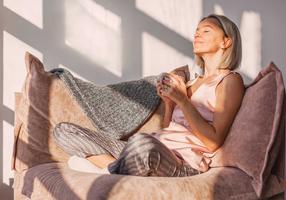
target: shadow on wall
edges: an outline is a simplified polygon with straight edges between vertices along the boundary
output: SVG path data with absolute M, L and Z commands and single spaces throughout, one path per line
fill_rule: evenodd
M 43 28 L 36 27 L 29 21 L 18 14 L 3 6 L 4 2 L 0 0 L 0 61 L 3 66 L 3 31 L 6 31 L 21 40 L 38 50 L 44 55 L 44 62 L 46 66 L 56 67 L 60 64 L 67 66 L 74 72 L 87 79 L 100 84 L 114 83 L 131 79 L 136 79 L 142 77 L 142 68 L 144 60 L 142 56 L 142 33 L 146 32 L 150 33 L 161 40 L 168 45 L 187 56 L 193 58 L 192 51 L 192 43 L 173 30 L 137 9 L 135 0 L 127 0 L 119 2 L 115 0 L 111 1 L 98 0 L 94 2 L 109 10 L 120 17 L 121 21 L 121 72 L 121 76 L 116 75 L 93 59 L 89 58 L 67 45 L 66 41 L 65 18 L 64 13 L 66 0 L 60 3 L 55 0 L 47 1 L 43 1 Z M 275 4 L 271 4 L 271 8 L 267 5 L 267 1 L 262 2 L 258 0 L 238 4 L 237 1 L 218 0 L 216 1 L 202 1 L 203 11 L 203 16 L 213 13 L 215 7 L 219 4 L 224 14 L 232 19 L 239 25 L 241 21 L 242 12 L 250 10 L 259 13 L 262 24 L 261 34 L 264 38 L 261 42 L 261 62 L 262 66 L 267 65 L 272 59 L 278 66 L 284 64 L 282 55 L 275 52 L 284 52 L 285 41 L 273 40 L 273 31 L 279 27 L 281 35 L 286 34 L 286 29 L 279 26 L 279 20 L 275 19 L 269 15 L 275 13 L 278 19 L 283 19 L 284 13 L 281 9 L 285 7 L 285 1 L 281 0 Z M 12 125 L 14 124 L 13 115 L 13 111 L 3 104 L 3 92 L 4 80 L 3 73 L 4 67 L 0 68 L 1 83 L 0 92 L 0 104 L 1 106 L 0 119 Z M 0 154 L 0 178 L 3 179 L 3 150 L 1 147 Z M 1 183 L 1 190 L 8 194 L 12 191 L 11 187 Z M 3 147 L 3 124 L 1 121 L 0 126 L 1 131 L 0 140 L 0 146 Z M 245 81 L 249 82 L 252 78 L 244 74 Z M 285 69 L 282 70 L 285 78 Z M 78 30 L 79 33 L 86 30 Z M 96 58 L 97 52 L 93 52 Z M 164 59 L 164 55 L 163 57 L 155 59 Z M 102 50 L 99 47 L 98 51 Z M 245 66 L 250 68 L 252 66 Z

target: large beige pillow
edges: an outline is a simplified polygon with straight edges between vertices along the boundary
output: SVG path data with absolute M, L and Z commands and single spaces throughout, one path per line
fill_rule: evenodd
M 64 86 L 62 82 L 54 75 L 45 71 L 42 63 L 35 57 L 28 53 L 27 52 L 25 57 L 27 73 L 22 92 L 15 109 L 15 124 L 14 128 L 15 136 L 13 168 L 20 171 L 42 163 L 60 161 L 65 162 L 69 156 L 59 148 L 55 144 L 51 137 L 54 126 L 58 123 L 63 121 L 67 121 L 75 123 L 79 123 L 83 126 L 94 129 L 89 120 L 84 114 L 79 106 L 71 97 L 68 90 Z
M 271 170 L 280 148 L 281 138 L 285 132 L 285 109 L 283 112 L 283 105 L 285 89 L 284 86 L 281 72 L 272 62 L 269 66 L 261 70 L 257 77 L 252 84 L 248 86 L 240 109 L 235 119 L 228 135 L 224 143 L 212 160 L 211 167 L 230 166 L 239 168 L 253 178 L 252 185 L 258 196 L 261 196 L 265 183 L 271 172 Z

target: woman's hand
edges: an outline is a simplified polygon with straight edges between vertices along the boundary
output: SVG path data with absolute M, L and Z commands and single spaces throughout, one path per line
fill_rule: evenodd
M 167 77 L 165 78 L 163 78 L 162 83 L 163 91 L 162 89 L 161 95 L 165 98 L 167 98 L 179 105 L 188 101 L 187 89 L 184 81 L 180 76 L 173 74 L 164 74 L 164 77 Z
M 162 95 L 162 92 L 166 89 L 166 85 L 165 87 L 162 82 L 163 81 L 162 79 L 164 78 L 159 79 L 161 80 L 157 80 L 157 84 L 156 86 L 158 97 L 159 95 L 165 104 L 167 106 L 171 107 L 175 105 L 174 101 L 173 101 L 169 98 L 165 96 Z M 161 76 L 161 77 L 166 76 L 164 75 L 168 73 L 163 73 Z

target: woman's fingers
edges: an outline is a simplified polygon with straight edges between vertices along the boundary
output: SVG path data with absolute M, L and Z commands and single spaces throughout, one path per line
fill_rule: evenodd
M 158 92 L 159 91 L 162 89 L 162 84 L 160 83 L 158 83 L 156 88 Z
M 186 89 L 185 83 L 179 75 L 166 73 L 162 73 L 161 76 L 160 80 L 157 81 L 157 92 L 158 94 L 163 100 L 168 99 L 174 102 L 176 102 L 180 101 L 180 100 L 184 94 Z
M 176 88 L 180 86 L 177 75 L 172 74 L 168 73 L 162 73 L 161 76 L 162 76 L 161 80 L 163 81 L 157 81 L 157 88 L 160 92 L 161 94 L 165 96 L 169 96 L 175 89 Z
M 157 93 L 161 98 L 162 96 L 163 86 L 161 83 L 157 84 L 156 90 L 157 88 Z
M 171 87 L 165 87 L 165 88 L 161 90 L 161 94 L 164 96 L 170 97 L 170 96 L 172 89 Z
M 178 83 L 178 84 L 183 82 L 184 83 L 183 79 L 184 78 L 176 74 L 172 74 L 171 72 L 170 76 L 174 82 Z
M 171 87 L 173 85 L 174 85 L 175 82 L 169 77 L 165 77 L 162 82 L 163 85 Z
M 160 77 L 161 77 L 159 82 L 160 82 L 169 86 L 171 86 L 172 84 L 176 84 L 174 85 L 184 83 L 183 78 L 180 76 L 176 74 L 170 73 L 161 73 Z

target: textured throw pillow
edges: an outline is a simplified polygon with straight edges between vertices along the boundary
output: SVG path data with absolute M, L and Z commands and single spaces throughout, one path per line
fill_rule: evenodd
M 281 72 L 272 62 L 269 66 L 261 70 L 256 79 L 247 87 L 241 107 L 235 119 L 228 135 L 223 145 L 212 159 L 211 167 L 228 166 L 236 167 L 242 170 L 253 178 L 252 185 L 259 198 L 261 196 L 263 191 L 266 180 L 270 176 L 271 170 L 276 159 L 280 146 L 282 134 L 285 134 L 285 130 L 280 132 L 278 127 L 283 128 L 285 125 L 284 119 L 285 111 L 283 111 L 283 103 L 285 90 Z

